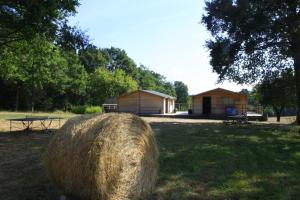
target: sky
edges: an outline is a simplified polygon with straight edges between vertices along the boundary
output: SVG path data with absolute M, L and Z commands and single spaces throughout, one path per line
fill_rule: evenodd
M 212 72 L 212 68 L 209 63 L 210 59 L 208 50 L 205 46 L 205 41 L 211 37 L 204 25 L 200 23 L 202 15 L 204 14 L 204 0 L 151 0 L 147 1 L 135 0 L 81 0 L 81 5 L 77 10 L 77 14 L 70 18 L 70 24 L 78 26 L 87 33 L 94 45 L 103 48 L 117 47 L 125 50 L 129 56 L 135 61 L 137 65 L 143 64 L 152 70 L 165 76 L 168 81 L 181 81 L 188 85 L 189 90 L 189 94 L 195 94 L 219 87 L 235 91 L 239 91 L 243 88 L 251 89 L 251 87 L 246 85 L 239 85 L 226 81 L 221 84 L 217 84 L 217 74 Z

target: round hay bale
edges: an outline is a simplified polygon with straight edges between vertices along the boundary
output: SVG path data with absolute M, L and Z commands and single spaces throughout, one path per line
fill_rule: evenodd
M 46 164 L 50 178 L 58 187 L 64 191 L 66 195 L 73 198 L 97 200 L 145 199 L 154 189 L 158 166 L 158 160 L 159 154 L 155 138 L 149 125 L 143 119 L 131 114 L 101 114 L 103 115 L 82 116 L 73 118 L 67 121 L 55 135 L 49 145 L 46 157 Z

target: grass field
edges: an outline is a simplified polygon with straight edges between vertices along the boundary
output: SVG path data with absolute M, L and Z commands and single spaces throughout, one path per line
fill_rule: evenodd
M 160 150 L 160 168 L 159 177 L 153 199 L 189 200 L 194 199 L 274 199 L 300 199 L 300 127 L 291 125 L 261 124 L 239 125 L 225 125 L 221 123 L 214 123 L 179 121 L 166 120 L 161 118 L 149 120 L 157 138 Z M 43 163 L 43 156 L 48 143 L 51 138 L 51 134 L 46 134 L 38 131 L 30 134 L 19 132 L 10 133 L 6 132 L 0 132 L 0 199 L 58 199 L 60 192 L 51 184 L 46 175 Z
M 37 112 L 33 113 L 23 112 L 12 112 L 0 111 L 0 120 L 12 119 L 16 118 L 20 118 L 31 117 L 45 116 L 56 117 L 69 118 L 73 116 L 75 116 L 75 114 L 71 113 L 59 112 L 55 112 L 51 113 L 47 112 Z

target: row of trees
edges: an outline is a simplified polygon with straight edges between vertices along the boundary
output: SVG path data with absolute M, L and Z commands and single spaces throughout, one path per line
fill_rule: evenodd
M 0 61 L 1 71 L 0 80 L 1 108 L 4 109 L 16 110 L 20 109 L 25 110 L 31 109 L 33 112 L 36 108 L 40 110 L 67 109 L 72 105 L 80 105 L 84 104 L 101 105 L 107 98 L 116 96 L 134 90 L 139 89 L 156 90 L 171 95 L 176 96 L 175 85 L 167 81 L 165 77 L 148 69 L 148 68 L 142 65 L 137 67 L 133 60 L 127 55 L 125 51 L 114 47 L 102 49 L 91 45 L 78 50 L 66 50 L 53 43 L 48 41 L 45 37 L 38 36 L 29 41 L 14 42 L 12 47 L 3 47 L 0 51 Z
M 107 99 L 135 89 L 143 89 L 154 90 L 176 96 L 175 86 L 163 76 L 142 65 L 138 67 L 123 49 L 115 48 L 99 48 L 91 43 L 87 34 L 77 28 L 68 25 L 68 17 L 74 15 L 79 4 L 78 0 L 53 0 L 37 1 L 33 0 L 23 1 L 8 0 L 0 3 L 0 108 L 14 110 L 41 110 L 68 109 L 73 105 L 81 105 L 85 104 L 100 105 Z M 180 97 L 181 93 L 177 93 Z

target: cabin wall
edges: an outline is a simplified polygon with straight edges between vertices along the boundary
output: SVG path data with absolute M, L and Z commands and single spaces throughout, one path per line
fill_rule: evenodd
M 137 92 L 126 96 L 120 97 L 118 99 L 118 111 L 121 112 L 125 112 L 137 114 L 139 111 L 139 93 Z
M 192 103 L 193 114 L 203 115 L 203 97 L 211 97 L 211 115 L 225 115 L 226 113 L 226 108 L 230 107 L 231 106 L 235 106 L 237 109 L 239 113 L 243 113 L 247 112 L 247 107 L 248 101 L 246 96 L 236 94 L 230 94 L 221 92 L 219 93 L 208 93 L 203 95 L 193 96 Z
M 148 94 L 149 93 L 140 92 L 141 97 L 140 102 L 140 113 L 145 114 L 159 114 L 163 113 L 164 109 L 164 98 L 163 98 L 159 96 Z
M 137 114 L 160 114 L 164 112 L 164 98 L 154 95 L 139 91 L 128 95 L 124 96 L 118 98 L 118 108 L 119 112 L 127 112 Z
M 192 101 L 193 114 L 197 114 L 202 115 L 203 113 L 202 108 L 203 110 L 203 105 L 202 101 L 203 102 L 202 100 L 203 96 L 193 96 Z
M 175 100 L 173 99 L 168 99 L 169 101 L 169 113 L 173 113 L 173 112 L 175 108 Z

